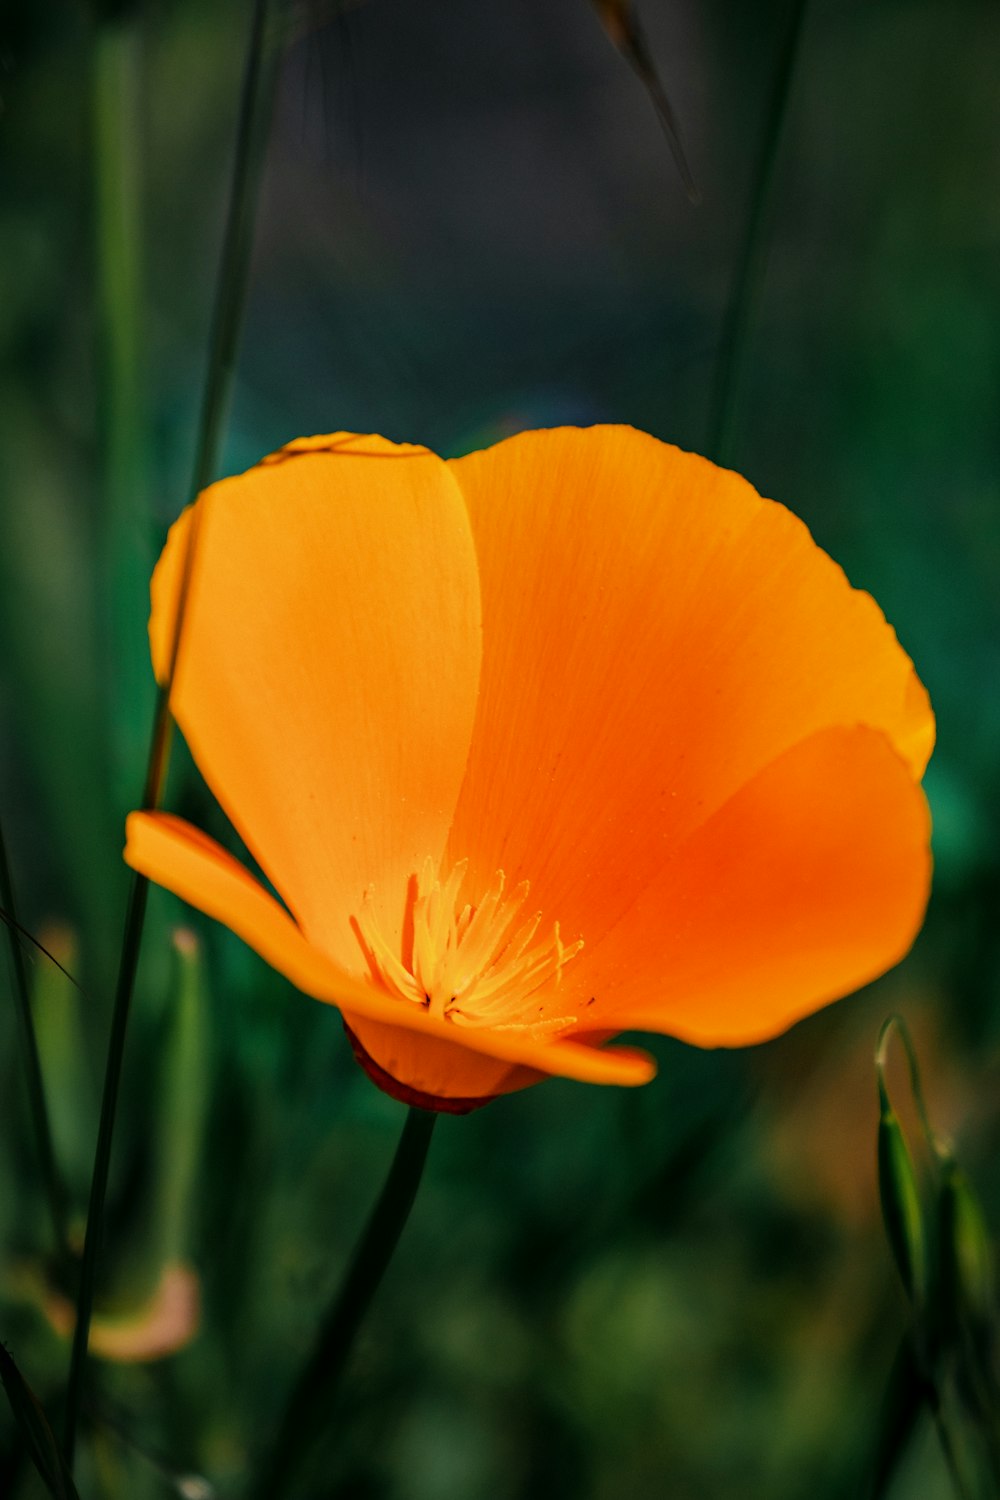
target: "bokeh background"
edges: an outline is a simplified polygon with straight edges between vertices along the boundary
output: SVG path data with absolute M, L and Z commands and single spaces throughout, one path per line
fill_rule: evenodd
M 439 1125 L 421 1198 L 356 1354 L 315 1495 L 397 1500 L 853 1497 L 866 1494 L 887 1420 L 882 1400 L 908 1315 L 879 1223 L 872 1051 L 882 1018 L 899 1009 L 915 1032 L 934 1123 L 948 1134 L 996 1227 L 1000 1005 L 1000 420 L 1000 10 L 992 0 L 813 0 L 805 6 L 760 240 L 765 249 L 734 387 L 727 457 L 763 492 L 789 504 L 893 621 L 936 704 L 940 741 L 926 782 L 935 818 L 936 888 L 925 932 L 896 973 L 760 1049 L 713 1054 L 654 1039 L 660 1077 L 636 1095 L 553 1082 Z M 460 453 L 526 426 L 621 420 L 698 451 L 709 446 L 724 321 L 753 199 L 775 80 L 797 6 L 789 1 L 644 0 L 639 11 L 703 198 L 688 202 L 649 98 L 586 0 L 363 0 L 294 12 L 267 156 L 223 471 L 235 471 L 296 435 L 351 428 Z M 166 526 L 186 501 L 248 24 L 247 3 L 158 0 L 95 12 L 48 0 L 7 10 L 0 36 L 0 803 L 22 921 L 74 970 L 80 994 L 40 959 L 30 962 L 56 1135 L 77 1218 L 84 1208 L 125 897 L 121 820 L 140 795 L 153 696 L 145 655 L 146 584 Z M 201 1329 L 185 1348 L 156 1363 L 103 1363 L 98 1429 L 83 1451 L 81 1489 L 144 1500 L 179 1492 L 176 1473 L 205 1474 L 221 1498 L 241 1496 L 392 1155 L 404 1112 L 357 1071 L 335 1012 L 300 997 L 230 937 L 154 891 L 126 1060 L 100 1306 L 134 1314 L 167 1266 L 190 1265 L 200 1282 Z M 45 1404 L 58 1413 L 68 1347 L 44 1314 L 48 1235 L 10 1006 L 0 1004 L 0 1331 Z M 898 1500 L 951 1495 L 931 1423 L 918 1419 L 886 1492 Z M 176 747 L 169 805 L 214 828 L 219 822 L 182 747 Z M 35 1496 L 0 1410 L 0 1490 Z M 136 216 L 136 235 L 114 242 L 116 179 Z M 902 1069 L 891 1076 L 907 1127 L 914 1128 Z M 110 344 L 107 313 L 137 293 Z M 198 940 L 181 959 L 171 935 L 182 923 Z M 108 98 L 128 128 L 108 145 Z M 108 369 L 125 373 L 109 416 Z

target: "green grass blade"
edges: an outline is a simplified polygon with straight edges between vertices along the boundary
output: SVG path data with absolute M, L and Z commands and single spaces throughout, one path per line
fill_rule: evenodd
M 255 0 L 241 102 L 228 216 L 221 254 L 207 372 L 192 483 L 192 495 L 212 477 L 217 466 L 245 299 L 257 197 L 278 72 L 278 53 L 269 26 L 269 0 Z M 138 964 L 148 896 L 148 881 L 137 875 L 131 883 L 109 1042 L 70 1367 L 66 1407 L 65 1452 L 72 1465 L 82 1393 L 97 1264 L 99 1258 L 112 1145 L 127 1029 Z M 183 626 L 183 601 L 190 572 L 192 547 L 189 540 L 170 673 L 158 696 L 143 801 L 146 809 L 159 805 L 165 778 L 170 739 L 169 690 Z
M 111 665 L 108 727 L 116 806 L 120 816 L 130 804 L 134 766 L 141 764 L 148 745 L 148 715 L 153 696 L 145 638 L 134 626 L 144 611 L 153 556 L 148 518 L 137 501 L 147 490 L 147 426 L 144 395 L 141 252 L 141 175 L 138 145 L 140 32 L 133 15 L 110 14 L 95 30 L 92 49 L 91 92 L 93 134 L 95 270 L 97 283 L 102 521 L 102 628 L 107 658 Z
M 64 1259 L 69 1257 L 65 1193 L 56 1163 L 52 1133 L 46 1102 L 37 1037 L 32 1012 L 30 990 L 17 917 L 12 878 L 2 826 L 0 822 L 0 903 L 7 919 L 4 924 L 8 939 L 13 982 L 12 986 L 26 1082 L 41 1179 L 47 1199 L 56 1249 Z
M 34 1465 L 54 1500 L 80 1500 L 67 1464 L 64 1459 L 43 1408 L 24 1379 L 11 1355 L 4 1345 L 0 1343 L 0 1377 L 14 1418 Z
M 807 0 L 791 0 L 789 15 L 770 98 L 751 196 L 750 208 L 724 319 L 711 400 L 706 452 L 715 462 L 726 466 L 731 460 L 732 425 L 736 396 L 750 328 L 763 279 L 766 261 L 768 217 L 777 160 L 799 51 Z

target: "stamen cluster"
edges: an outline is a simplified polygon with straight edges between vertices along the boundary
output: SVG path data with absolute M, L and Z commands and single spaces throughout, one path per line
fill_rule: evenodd
M 372 973 L 388 993 L 427 1009 L 430 1015 L 462 1026 L 523 1031 L 539 1037 L 564 1031 L 576 1021 L 574 1016 L 551 1013 L 552 992 L 559 984 L 563 968 L 583 947 L 582 938 L 569 945 L 562 943 L 557 921 L 549 937 L 534 941 L 543 916 L 539 911 L 524 919 L 523 911 L 531 886 L 524 880 L 505 897 L 505 874 L 500 870 L 479 904 L 458 904 L 469 861 L 459 861 L 443 883 L 429 857 L 411 885 L 404 930 L 411 933 L 410 952 L 397 955 L 383 936 L 374 917 L 374 887 L 368 887 L 357 926 Z

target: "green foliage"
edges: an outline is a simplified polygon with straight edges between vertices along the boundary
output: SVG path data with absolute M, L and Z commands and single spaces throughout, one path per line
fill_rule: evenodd
M 851 1500 L 872 1484 L 889 1500 L 936 1500 L 952 1491 L 936 1428 L 943 1419 L 968 1492 L 997 1493 L 993 1230 L 998 1222 L 996 1053 L 1000 1032 L 1000 733 L 995 310 L 998 303 L 994 3 L 916 2 L 805 10 L 729 430 L 731 458 L 763 491 L 789 503 L 891 618 L 929 685 L 941 731 L 930 776 L 938 891 L 918 950 L 895 975 L 763 1048 L 733 1056 L 658 1041 L 659 1081 L 630 1097 L 553 1082 L 439 1126 L 420 1198 L 355 1352 L 315 1492 L 392 1500 L 615 1500 L 615 1496 Z M 697 212 L 685 204 L 648 100 L 582 2 L 509 7 L 369 3 L 296 9 L 265 171 L 246 322 L 221 468 L 232 472 L 297 433 L 353 427 L 461 452 L 522 426 L 621 419 L 703 450 L 720 336 L 791 4 L 603 7 L 640 20 L 704 198 Z M 94 6 L 21 6 L 4 34 L 0 160 L 0 807 L 20 921 L 70 969 L 79 987 L 23 948 L 54 1146 L 79 1250 L 126 901 L 121 818 L 141 797 L 154 684 L 144 670 L 147 567 L 189 491 L 237 109 L 247 6 L 113 4 L 114 27 L 100 32 Z M 79 1494 L 154 1500 L 210 1482 L 220 1500 L 241 1500 L 264 1463 L 393 1154 L 404 1114 L 356 1069 L 336 1014 L 297 995 L 232 937 L 152 892 L 125 1058 L 95 1308 L 101 1318 L 140 1306 L 167 1260 L 193 1264 L 202 1288 L 199 1331 L 170 1357 L 131 1364 L 98 1359 L 80 1445 Z M 0 973 L 0 1310 L 3 1329 L 47 1412 L 59 1414 L 69 1347 L 43 1308 L 52 1291 L 72 1292 L 73 1269 L 50 1264 L 48 1211 L 5 970 Z M 890 1070 L 878 1125 L 866 1059 L 879 1017 L 902 1009 L 919 1043 L 930 1110 L 958 1144 L 931 1150 Z M 51 1434 L 14 1371 L 22 1425 L 0 1412 L 0 1492 L 29 1500 L 40 1482 L 22 1459 L 24 1422 L 49 1480 L 59 1479 Z M 232 839 L 180 744 L 174 745 L 168 806 Z M 879 1222 L 873 1130 L 881 1133 L 891 1254 Z M 176 951 L 182 921 L 197 941 Z
M 79 1500 L 78 1493 L 44 1411 L 20 1372 L 12 1356 L 4 1345 L 0 1343 L 0 1378 L 19 1432 L 34 1465 L 53 1500 Z
M 885 1424 L 893 1439 L 882 1446 L 878 1464 L 879 1494 L 904 1453 L 921 1403 L 926 1404 L 932 1414 L 957 1496 L 988 1499 L 1000 1479 L 1000 1386 L 997 1381 L 996 1317 L 993 1257 L 981 1205 L 947 1145 L 933 1131 L 926 1111 L 915 1050 L 904 1022 L 893 1016 L 882 1027 L 875 1058 L 880 1108 L 878 1147 L 879 1183 L 885 1229 L 902 1283 L 912 1305 L 912 1327 L 890 1389 L 902 1392 L 904 1419 Z M 901 1126 L 890 1104 L 886 1078 L 886 1052 L 894 1031 L 903 1038 L 909 1065 L 911 1087 L 930 1168 L 932 1209 L 926 1223 L 912 1158 Z M 899 1406 L 900 1396 L 891 1393 L 886 1407 Z

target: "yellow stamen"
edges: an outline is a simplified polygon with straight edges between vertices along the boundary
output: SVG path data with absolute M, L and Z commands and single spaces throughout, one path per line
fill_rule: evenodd
M 564 966 L 583 948 L 583 939 L 564 945 L 556 922 L 548 939 L 535 940 L 542 916 L 539 911 L 525 918 L 523 912 L 530 888 L 526 880 L 505 896 L 506 878 L 500 870 L 478 905 L 457 905 L 469 861 L 457 863 L 442 883 L 430 857 L 411 886 L 408 916 L 412 932 L 412 952 L 407 961 L 390 947 L 380 931 L 373 910 L 374 887 L 367 889 L 357 927 L 374 978 L 392 995 L 427 1008 L 429 1014 L 460 1026 L 525 1031 L 537 1037 L 562 1032 L 574 1024 L 576 1017 L 553 1011 L 553 991 L 558 987 Z

